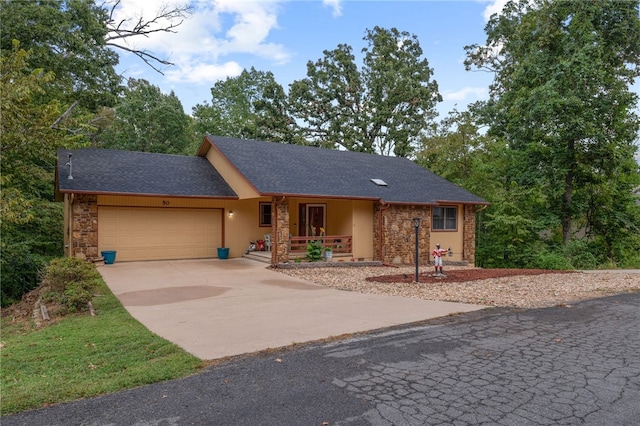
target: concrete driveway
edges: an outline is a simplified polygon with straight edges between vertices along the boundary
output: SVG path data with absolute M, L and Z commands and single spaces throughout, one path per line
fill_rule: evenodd
M 178 345 L 201 359 L 215 359 L 353 333 L 410 323 L 451 314 L 484 309 L 484 306 L 355 293 L 328 288 L 269 270 L 261 263 L 246 259 L 211 260 L 198 260 L 138 262 L 118 262 L 98 268 L 109 287 L 133 316 L 153 332 Z

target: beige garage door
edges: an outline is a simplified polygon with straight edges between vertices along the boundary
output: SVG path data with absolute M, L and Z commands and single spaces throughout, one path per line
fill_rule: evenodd
M 168 209 L 129 207 L 113 207 L 101 206 L 98 210 L 98 250 L 117 250 L 116 261 L 206 258 L 217 257 L 217 248 L 222 244 L 222 213 L 220 209 Z

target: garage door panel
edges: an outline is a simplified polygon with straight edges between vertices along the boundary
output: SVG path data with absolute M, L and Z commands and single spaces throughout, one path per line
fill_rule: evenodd
M 222 211 L 218 209 L 162 209 L 152 208 L 100 206 L 98 212 L 99 250 L 117 250 L 117 260 L 152 260 L 198 258 L 215 258 L 222 241 Z

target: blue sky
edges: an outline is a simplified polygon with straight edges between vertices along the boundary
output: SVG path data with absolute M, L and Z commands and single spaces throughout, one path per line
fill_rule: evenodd
M 286 0 L 197 0 L 191 2 L 196 12 L 178 28 L 176 34 L 159 34 L 135 42 L 136 48 L 144 48 L 175 63 L 175 67 L 163 68 L 164 75 L 157 73 L 133 55 L 124 55 L 120 50 L 121 63 L 117 70 L 126 77 L 145 78 L 166 93 L 174 90 L 188 114 L 196 103 L 211 102 L 210 89 L 217 81 L 236 76 L 244 69 L 255 68 L 262 71 L 271 71 L 286 91 L 290 83 L 306 77 L 306 63 L 323 57 L 323 50 L 332 50 L 342 43 L 350 45 L 357 55 L 367 45 L 363 39 L 367 30 L 375 27 L 394 28 L 416 35 L 426 58 L 434 71 L 434 76 L 444 100 L 438 107 L 440 118 L 455 107 L 463 111 L 469 103 L 487 98 L 492 75 L 484 72 L 464 70 L 465 46 L 486 41 L 484 27 L 491 13 L 499 11 L 506 0 L 391 1 L 319 0 L 296 1 Z M 149 0 L 143 3 L 136 0 L 122 0 L 119 18 L 133 18 L 139 15 L 151 16 L 162 3 L 176 4 L 177 0 Z M 357 65 L 362 65 L 358 56 Z

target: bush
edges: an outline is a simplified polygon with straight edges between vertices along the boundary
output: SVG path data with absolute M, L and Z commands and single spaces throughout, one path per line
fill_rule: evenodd
M 93 264 L 83 260 L 76 258 L 65 257 L 52 260 L 46 268 L 43 278 L 43 284 L 49 287 L 51 291 L 48 297 L 61 300 L 70 311 L 82 310 L 93 297 L 93 292 L 97 286 L 101 283 L 101 276 Z
M 63 216 L 62 203 L 57 203 L 41 201 L 34 201 L 33 210 L 38 212 L 30 221 L 17 223 L 5 220 L 0 222 L 1 236 L 0 276 L 2 280 L 0 304 L 4 307 L 21 300 L 22 296 L 38 286 L 40 274 L 50 259 L 63 255 Z
M 72 282 L 67 284 L 63 294 L 63 301 L 66 307 L 71 311 L 81 310 L 82 308 L 86 307 L 88 303 L 92 300 L 93 296 L 92 291 L 86 288 L 82 283 Z
M 539 269 L 556 270 L 569 270 L 573 269 L 573 267 L 569 260 L 561 253 L 553 251 L 543 251 L 533 259 L 531 263 L 528 267 L 533 268 Z
M 2 254 L 0 258 L 0 274 L 2 282 L 0 297 L 0 303 L 3 308 L 21 300 L 22 296 L 37 287 L 39 274 L 45 265 L 45 259 L 32 253 L 27 245 L 23 243 L 13 244 L 7 244 L 3 240 L 2 249 Z
M 312 241 L 307 244 L 307 251 L 306 258 L 312 262 L 318 261 L 322 259 L 322 251 L 323 249 L 322 242 L 319 240 L 315 241 Z
M 567 257 L 575 269 L 597 269 L 599 262 L 597 258 L 594 254 L 594 248 L 590 246 L 587 242 L 578 240 L 579 241 L 572 241 L 567 244 L 565 251 Z

